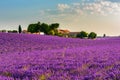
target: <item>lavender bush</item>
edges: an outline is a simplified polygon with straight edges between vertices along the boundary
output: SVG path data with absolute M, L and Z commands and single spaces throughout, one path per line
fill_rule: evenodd
M 34 35 L 30 34 L 16 34 L 8 33 L 10 34 L 4 33 L 0 33 L 0 80 L 120 80 L 120 38 L 116 37 L 110 38 L 100 38 L 95 40 L 83 39 L 62 38 L 60 37 Z

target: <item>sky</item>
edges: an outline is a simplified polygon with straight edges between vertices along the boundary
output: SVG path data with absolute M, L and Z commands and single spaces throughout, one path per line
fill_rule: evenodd
M 104 34 L 111 36 L 119 36 L 120 34 L 120 0 L 0 0 L 0 30 L 4 29 L 9 30 L 14 30 L 18 29 L 18 25 L 21 25 L 23 29 L 27 29 L 28 25 L 32 23 L 35 23 L 39 21 L 42 23 L 44 22 L 49 24 L 54 23 L 59 23 L 61 29 L 67 29 L 71 31 L 72 32 L 76 32 L 85 31 L 89 33 L 91 32 L 95 32 L 99 35 L 101 36 Z

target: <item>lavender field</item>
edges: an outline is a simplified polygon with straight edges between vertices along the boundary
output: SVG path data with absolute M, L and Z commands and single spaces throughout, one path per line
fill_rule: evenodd
M 120 37 L 104 38 L 99 38 L 94 40 L 88 39 L 82 39 L 66 38 L 51 36 L 46 36 L 31 34 L 16 34 L 8 33 L 10 34 L 4 33 L 0 33 L 0 80 L 120 80 Z

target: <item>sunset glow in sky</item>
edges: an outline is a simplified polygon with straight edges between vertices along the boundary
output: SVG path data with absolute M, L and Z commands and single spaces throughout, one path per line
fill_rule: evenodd
M 71 31 L 79 31 L 83 30 L 87 32 L 91 32 L 93 31 L 97 33 L 99 34 L 97 35 L 103 35 L 104 33 L 108 35 L 116 35 L 116 36 L 120 35 L 120 0 L 0 0 L 0 29 L 4 29 L 8 30 L 12 29 L 17 29 L 19 24 L 22 25 L 22 28 L 27 29 L 28 24 L 38 22 L 38 21 L 48 23 L 56 23 L 54 22 L 60 23 L 60 28 L 63 29 L 67 29 Z

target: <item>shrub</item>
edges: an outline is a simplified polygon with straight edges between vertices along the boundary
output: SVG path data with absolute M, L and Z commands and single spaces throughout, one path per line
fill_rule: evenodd
M 12 33 L 12 31 L 10 30 L 8 30 L 8 33 Z
M 54 30 L 52 30 L 47 33 L 50 35 L 55 35 L 55 34 Z
M 82 39 L 88 36 L 88 33 L 84 31 L 82 31 L 78 34 L 77 35 L 78 38 L 82 38 Z
M 18 31 L 17 30 L 13 30 L 12 33 L 17 33 Z
M 56 36 L 63 37 L 63 34 L 62 33 L 59 33 L 55 34 Z
M 103 37 L 106 37 L 106 34 L 103 34 Z
M 88 36 L 89 39 L 93 39 L 97 37 L 97 34 L 95 32 L 91 32 Z

